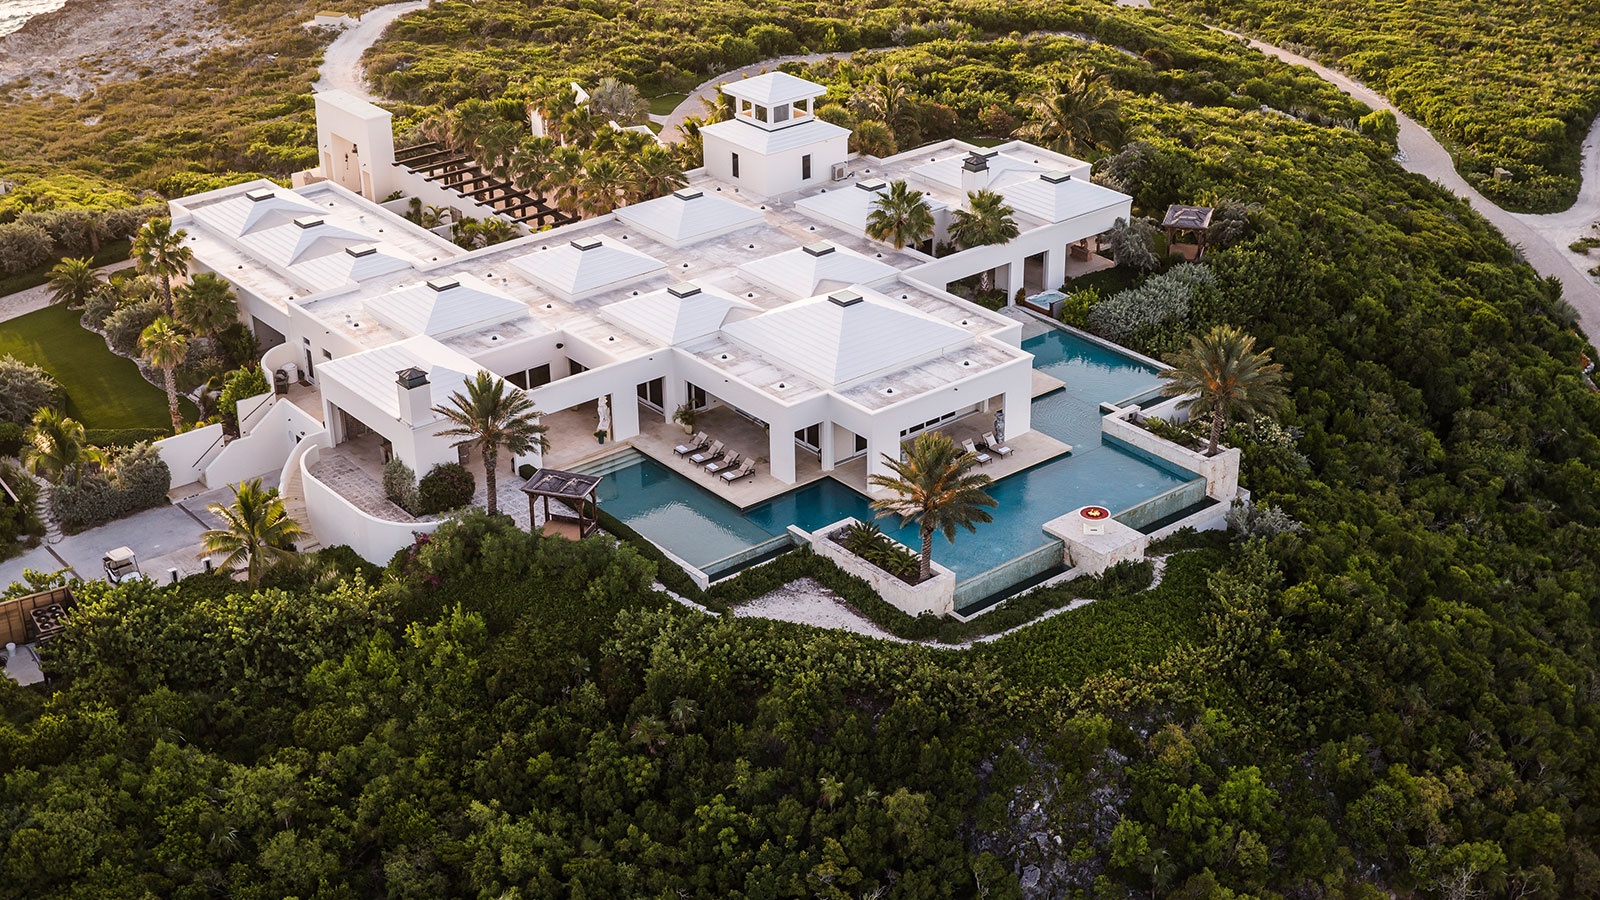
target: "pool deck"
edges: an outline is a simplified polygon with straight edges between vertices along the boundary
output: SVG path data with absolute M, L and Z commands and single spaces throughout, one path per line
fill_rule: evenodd
M 1014 451 L 1008 458 L 993 457 L 990 462 L 977 467 L 977 473 L 988 475 L 996 481 L 1071 452 L 1072 446 L 1038 431 L 1032 431 L 1004 443 Z M 967 438 L 979 441 L 982 433 L 991 429 L 993 425 L 992 415 L 985 413 L 974 413 L 941 426 L 938 430 L 951 436 L 959 446 Z M 867 494 L 867 459 L 863 456 L 841 463 L 832 474 L 835 479 L 859 493 Z
M 1032 374 L 1031 399 L 1035 399 L 1066 386 L 1065 382 L 1038 369 L 1033 369 Z

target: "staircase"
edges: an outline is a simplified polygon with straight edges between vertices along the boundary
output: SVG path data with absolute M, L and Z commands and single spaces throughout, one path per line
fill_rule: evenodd
M 289 469 L 289 473 L 280 486 L 280 496 L 283 500 L 286 514 L 300 525 L 305 534 L 296 544 L 298 551 L 303 554 L 315 552 L 323 546 L 311 530 L 308 511 L 305 504 L 303 485 L 303 478 L 300 460 L 296 459 Z
M 51 545 L 59 543 L 64 536 L 54 515 L 52 507 L 53 485 L 47 480 L 30 472 L 29 475 L 39 487 L 36 511 L 40 521 L 44 523 L 46 530 L 45 539 L 46 543 Z

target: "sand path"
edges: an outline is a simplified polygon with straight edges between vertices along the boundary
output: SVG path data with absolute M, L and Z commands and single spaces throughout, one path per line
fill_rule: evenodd
M 343 90 L 371 103 L 378 104 L 382 99 L 373 93 L 365 78 L 361 62 L 364 52 L 381 38 L 387 27 L 400 17 L 428 6 L 431 0 L 410 0 L 406 2 L 382 6 L 363 15 L 356 25 L 347 29 L 325 49 L 319 79 L 313 86 L 314 91 Z

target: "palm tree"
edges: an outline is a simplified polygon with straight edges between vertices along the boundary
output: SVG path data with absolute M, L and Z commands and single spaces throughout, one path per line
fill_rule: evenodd
M 968 193 L 968 209 L 958 209 L 954 212 L 949 231 L 951 239 L 964 248 L 1005 243 L 1017 237 L 1020 232 L 1011 209 L 995 191 L 980 190 Z M 980 277 L 980 290 L 987 291 L 992 288 L 992 270 L 985 270 Z
M 1055 151 L 1077 156 L 1091 149 L 1112 147 L 1120 140 L 1122 129 L 1119 105 L 1104 76 L 1094 76 L 1083 70 L 1074 71 L 1065 81 L 1053 81 L 1043 91 L 1022 100 L 1033 120 L 1017 130 L 1017 134 Z
M 513 387 L 507 392 L 507 382 L 481 369 L 474 379 L 466 383 L 466 390 L 453 392 L 448 403 L 433 409 L 455 425 L 439 432 L 435 435 L 461 437 L 453 446 L 475 445 L 484 462 L 488 512 L 491 516 L 497 512 L 496 469 L 499 452 L 502 446 L 516 456 L 536 448 L 547 450 L 546 427 L 535 421 L 542 415 L 523 391 Z
M 551 170 L 552 198 L 556 207 L 564 213 L 576 215 L 582 196 L 582 182 L 584 175 L 584 154 L 576 148 L 563 146 L 553 151 L 551 159 Z
M 668 148 L 652 144 L 631 157 L 631 187 L 627 201 L 631 203 L 663 196 L 686 185 L 687 181 L 677 160 Z
M 192 333 L 215 338 L 240 319 L 237 298 L 230 284 L 219 276 L 212 273 L 198 273 L 187 284 L 176 291 L 175 303 L 177 321 Z
M 82 306 L 98 289 L 104 282 L 94 270 L 92 258 L 64 258 L 52 268 L 48 284 L 52 302 L 65 304 L 69 309 L 75 309 Z
M 518 145 L 511 157 L 510 173 L 513 181 L 522 189 L 543 198 L 548 194 L 553 163 L 552 155 L 558 145 L 549 137 L 526 137 Z
M 174 369 L 183 362 L 188 350 L 188 338 L 170 317 L 161 316 L 140 334 L 139 347 L 147 363 L 162 370 L 174 433 L 181 431 L 183 423 L 179 405 Z
M 649 105 L 640 95 L 636 87 L 609 76 L 600 79 L 590 94 L 588 104 L 589 112 L 602 119 L 613 121 L 625 126 L 640 124 L 648 120 Z
M 26 432 L 22 456 L 24 464 L 29 471 L 56 483 L 69 479 L 75 481 L 87 459 L 85 429 L 80 423 L 64 415 L 53 407 L 45 406 L 36 411 Z
M 897 180 L 891 184 L 887 193 L 879 195 L 873 202 L 866 224 L 866 233 L 870 238 L 890 242 L 898 250 L 909 244 L 918 245 L 931 236 L 934 230 L 933 216 L 920 191 L 910 189 L 905 180 Z
M 586 159 L 582 184 L 583 199 L 580 207 L 586 215 L 601 216 L 624 204 L 626 193 L 630 190 L 632 179 L 627 168 L 613 156 L 592 154 Z
M 852 109 L 860 118 L 878 121 L 887 124 L 898 136 L 906 138 L 908 144 L 916 144 L 917 108 L 914 82 L 897 66 L 888 66 L 876 73 L 875 77 L 857 89 L 850 102 Z
M 1217 325 L 1203 336 L 1191 336 L 1189 346 L 1171 359 L 1172 368 L 1162 372 L 1161 377 L 1169 382 L 1167 392 L 1172 395 L 1188 395 L 1179 408 L 1210 407 L 1212 423 L 1207 456 L 1215 455 L 1227 422 L 1232 417 L 1271 413 L 1281 409 L 1288 402 L 1283 383 L 1285 376 L 1282 365 L 1271 361 L 1271 349 L 1254 351 L 1255 339 L 1236 326 Z
M 976 456 L 959 448 L 949 436 L 939 432 L 925 432 L 912 443 L 903 462 L 885 455 L 885 462 L 895 476 L 870 475 L 869 484 L 893 491 L 895 495 L 872 501 L 872 508 L 880 515 L 899 515 L 903 523 L 919 522 L 921 542 L 919 580 L 931 578 L 933 534 L 941 530 L 949 541 L 954 541 L 958 526 L 974 532 L 977 523 L 991 522 L 992 518 L 985 508 L 999 505 L 985 490 L 993 481 L 989 476 L 970 472 L 979 463 Z
M 201 536 L 206 553 L 227 553 L 221 564 L 225 568 L 234 568 L 243 562 L 250 585 L 257 585 L 266 564 L 286 558 L 294 551 L 294 542 L 305 536 L 305 530 L 288 515 L 276 488 L 264 489 L 258 477 L 234 487 L 235 499 L 231 505 L 211 504 L 207 509 L 224 522 L 222 528 L 208 530 Z
M 146 223 L 137 233 L 131 247 L 138 273 L 158 278 L 166 315 L 174 315 L 172 279 L 185 273 L 193 253 L 184 243 L 188 233 L 182 229 L 173 230 L 170 218 L 157 218 Z

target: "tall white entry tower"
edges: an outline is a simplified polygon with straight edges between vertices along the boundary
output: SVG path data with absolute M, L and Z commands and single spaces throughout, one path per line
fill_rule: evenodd
M 766 198 L 828 182 L 847 159 L 850 130 L 818 119 L 813 108 L 816 100 L 827 92 L 822 86 L 779 71 L 724 85 L 721 90 L 735 100 L 736 109 L 734 119 L 702 127 L 705 169 L 711 176 L 737 187 L 741 193 Z

